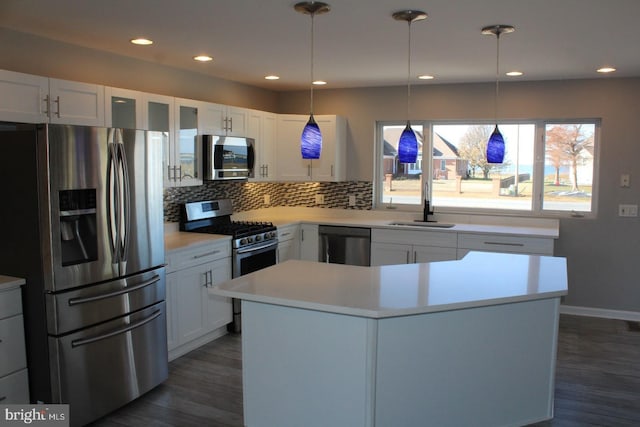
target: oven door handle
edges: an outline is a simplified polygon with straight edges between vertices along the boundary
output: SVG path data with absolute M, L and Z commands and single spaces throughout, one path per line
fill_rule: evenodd
M 275 242 L 270 242 L 260 246 L 253 246 L 246 248 L 241 248 L 236 250 L 236 253 L 239 254 L 251 253 L 252 252 L 264 249 L 268 249 L 272 247 L 276 248 L 278 243 L 277 241 Z

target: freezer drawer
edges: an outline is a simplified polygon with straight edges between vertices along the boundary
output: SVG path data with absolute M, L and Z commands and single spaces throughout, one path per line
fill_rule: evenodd
M 49 337 L 49 343 L 52 354 L 51 367 L 53 398 L 54 402 L 70 403 L 71 425 L 83 425 L 98 418 L 131 401 L 166 380 L 168 376 L 168 369 L 165 302 L 153 306 L 108 322 L 61 337 Z
M 52 335 L 60 335 L 118 317 L 165 300 L 165 274 L 164 267 L 154 270 L 124 278 L 94 285 L 66 292 L 54 294 L 46 294 L 48 331 Z

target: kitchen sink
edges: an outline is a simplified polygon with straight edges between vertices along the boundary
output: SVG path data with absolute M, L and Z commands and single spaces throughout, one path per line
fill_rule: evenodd
M 447 223 L 443 223 L 435 221 L 424 222 L 422 221 L 404 221 L 400 222 L 392 222 L 388 225 L 397 226 L 427 227 L 440 228 L 451 228 L 455 226 L 455 224 Z

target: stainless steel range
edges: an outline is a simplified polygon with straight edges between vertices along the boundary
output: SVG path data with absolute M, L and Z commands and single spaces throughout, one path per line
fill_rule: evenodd
M 231 199 L 214 200 L 190 202 L 181 205 L 180 231 L 228 235 L 232 236 L 232 278 L 257 271 L 277 263 L 277 229 L 271 222 L 239 221 L 232 221 L 231 216 L 233 212 Z M 233 323 L 229 325 L 229 330 L 236 333 L 241 331 L 241 312 L 240 301 L 233 299 Z

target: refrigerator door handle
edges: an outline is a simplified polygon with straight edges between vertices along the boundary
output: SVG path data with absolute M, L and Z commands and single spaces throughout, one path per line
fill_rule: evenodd
M 124 294 L 143 288 L 158 282 L 160 279 L 159 275 L 155 274 L 153 277 L 136 285 L 115 291 L 105 293 L 89 297 L 79 298 L 73 298 L 69 299 L 68 304 L 71 306 L 100 300 Z
M 119 172 L 118 176 L 121 181 L 122 201 L 120 208 L 122 232 L 122 243 L 120 257 L 120 262 L 127 263 L 130 241 L 131 220 L 130 183 L 128 167 L 128 163 L 122 136 L 121 129 L 116 129 L 116 145 L 118 153 L 118 164 Z
M 119 229 L 118 188 L 117 165 L 116 167 L 117 157 L 115 147 L 112 141 L 113 137 L 110 131 L 108 146 L 108 152 L 106 176 L 106 197 L 107 219 L 108 234 L 111 252 L 111 263 L 116 266 L 119 262 Z
M 98 335 L 91 337 L 82 339 L 74 340 L 71 343 L 72 348 L 73 348 L 89 344 L 105 339 L 121 334 L 122 334 L 142 326 L 152 321 L 162 314 L 162 310 L 157 310 L 146 318 L 136 322 L 132 323 L 127 326 L 111 331 L 107 333 Z

